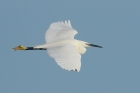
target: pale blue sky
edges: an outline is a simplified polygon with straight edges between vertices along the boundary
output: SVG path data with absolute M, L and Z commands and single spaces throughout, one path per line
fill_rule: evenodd
M 77 0 L 70 1 L 62 0 L 0 0 L 0 52 L 0 93 L 140 93 L 140 0 Z M 54 60 L 47 55 L 46 51 L 13 51 L 12 48 L 16 46 L 21 44 L 27 46 L 32 46 L 45 43 L 44 37 L 45 33 L 49 26 L 52 22 L 68 20 L 71 20 L 72 26 L 79 32 L 76 36 L 76 39 L 80 39 L 91 43 L 100 45 L 104 47 L 103 49 L 95 48 L 88 48 L 87 52 L 82 56 L 82 67 L 80 73 L 74 72 L 70 72 L 62 69 L 58 66 Z

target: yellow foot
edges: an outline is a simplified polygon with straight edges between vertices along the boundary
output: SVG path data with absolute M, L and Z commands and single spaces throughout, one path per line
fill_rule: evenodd
M 19 50 L 26 50 L 28 48 L 25 46 L 20 45 L 12 49 L 16 50 L 14 51 Z

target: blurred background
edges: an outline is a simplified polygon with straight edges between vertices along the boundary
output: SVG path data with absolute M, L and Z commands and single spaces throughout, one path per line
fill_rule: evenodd
M 71 1 L 61 0 L 55 1 L 57 0 L 0 0 L 0 93 L 140 93 L 140 0 L 87 0 L 89 1 L 81 0 L 75 0 Z M 51 23 L 59 21 L 64 21 L 67 20 L 71 20 L 72 27 L 79 32 L 75 38 L 89 42 L 95 44 L 103 46 L 103 49 L 95 48 L 88 48 L 86 53 L 82 57 L 82 65 L 81 69 L 79 73 L 75 72 L 71 72 L 61 69 L 52 58 L 49 57 L 46 51 L 17 51 L 15 52 L 12 48 L 18 45 L 33 46 L 45 43 L 45 34 Z

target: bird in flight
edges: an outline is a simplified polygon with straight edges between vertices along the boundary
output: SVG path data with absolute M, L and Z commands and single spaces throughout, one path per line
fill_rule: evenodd
M 45 36 L 46 44 L 34 46 L 35 47 L 28 47 L 20 45 L 12 49 L 17 50 L 46 50 L 50 57 L 54 58 L 58 65 L 64 69 L 70 71 L 75 71 L 79 72 L 81 67 L 81 55 L 85 53 L 87 47 L 94 47 L 101 48 L 103 47 L 95 44 L 91 44 L 87 42 L 75 39 L 74 40 L 74 36 L 78 33 L 75 29 L 73 29 L 71 25 L 70 20 L 62 22 L 55 22 L 51 24 L 49 28 L 46 32 Z

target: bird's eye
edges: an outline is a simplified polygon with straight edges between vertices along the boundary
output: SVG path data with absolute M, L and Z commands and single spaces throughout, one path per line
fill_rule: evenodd
M 90 44 L 86 43 L 84 44 L 88 45 Z

